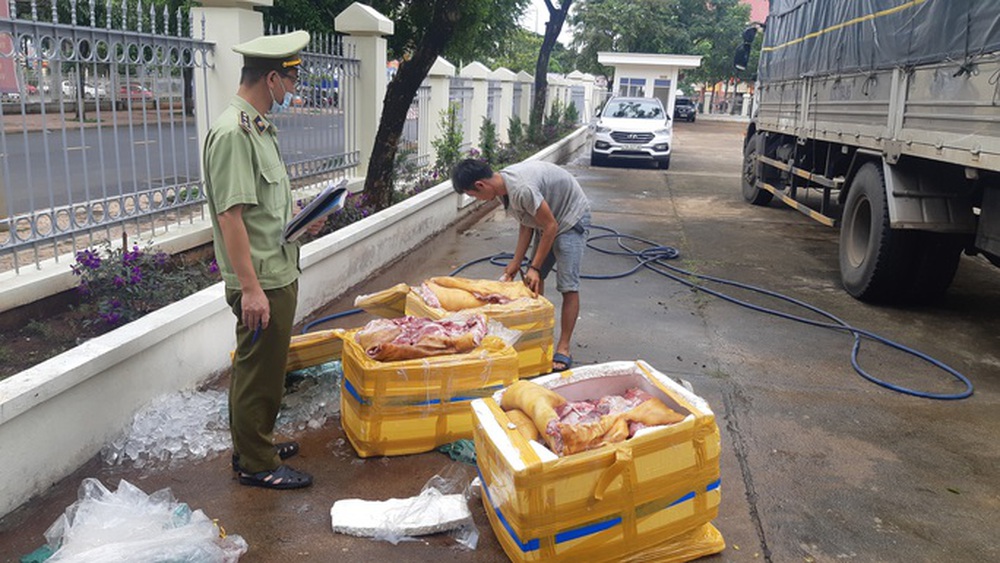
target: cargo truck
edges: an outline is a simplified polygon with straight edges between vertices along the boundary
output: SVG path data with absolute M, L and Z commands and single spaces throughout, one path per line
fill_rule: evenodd
M 962 254 L 980 255 L 1000 267 L 1000 1 L 990 0 L 771 0 L 760 55 L 751 118 L 745 135 L 742 196 L 753 205 L 767 205 L 775 198 L 824 224 L 839 228 L 840 277 L 847 292 L 860 300 L 877 303 L 926 301 L 942 295 L 953 279 Z M 746 30 L 734 60 L 737 68 L 746 68 L 757 27 Z

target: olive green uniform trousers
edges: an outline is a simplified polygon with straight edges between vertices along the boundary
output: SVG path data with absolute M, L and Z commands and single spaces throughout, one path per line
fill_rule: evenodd
M 253 327 L 247 327 L 241 322 L 241 291 L 226 289 L 226 299 L 238 319 L 236 329 L 237 347 L 233 362 L 229 398 L 229 419 L 234 450 L 240 457 L 240 466 L 245 472 L 253 473 L 274 470 L 281 462 L 274 445 L 273 431 L 283 396 L 287 361 L 296 306 L 298 281 L 284 287 L 265 291 L 270 307 L 270 320 L 266 329 L 260 329 L 255 339 Z

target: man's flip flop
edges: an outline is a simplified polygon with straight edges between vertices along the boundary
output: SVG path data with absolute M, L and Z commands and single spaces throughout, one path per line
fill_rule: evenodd
M 296 470 L 286 465 L 282 465 L 274 470 L 261 472 L 252 474 L 248 473 L 240 472 L 239 477 L 239 482 L 243 485 L 274 489 L 294 489 L 307 487 L 312 484 L 312 476 L 307 473 Z
M 294 441 L 275 443 L 275 448 L 281 460 L 285 460 L 294 456 L 298 453 L 300 448 L 298 443 Z M 234 453 L 232 456 L 232 470 L 237 472 L 240 471 L 239 462 L 239 455 Z
M 572 367 L 572 357 L 568 355 L 560 353 L 555 353 L 553 356 L 553 364 L 560 363 L 563 367 L 559 368 L 553 367 L 553 372 L 559 372 L 564 371 Z

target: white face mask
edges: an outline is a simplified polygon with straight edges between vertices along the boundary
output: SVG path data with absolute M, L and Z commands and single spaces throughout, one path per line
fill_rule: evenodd
M 274 97 L 273 91 L 271 92 L 272 98 L 272 104 L 269 113 L 274 114 L 281 113 L 289 108 L 293 100 L 293 96 L 291 92 L 285 90 L 282 102 L 279 103 Z M 284 87 L 282 83 L 282 88 L 284 91 Z

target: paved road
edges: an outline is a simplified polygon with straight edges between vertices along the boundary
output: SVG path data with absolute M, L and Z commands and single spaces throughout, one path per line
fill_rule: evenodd
M 173 118 L 165 113 L 162 119 L 156 111 L 106 112 L 101 127 L 57 123 L 49 128 L 30 127 L 26 122 L 22 130 L 5 132 L 0 150 L 5 158 L 2 189 L 13 215 L 67 205 L 69 201 L 79 203 L 196 181 L 200 178 L 199 150 L 194 118 Z M 279 141 L 288 164 L 343 153 L 346 141 L 343 112 L 298 109 L 276 118 L 281 132 Z M 21 115 L 3 115 L 3 122 L 17 122 Z M 97 119 L 94 111 L 87 113 L 91 120 Z
M 591 168 L 582 154 L 568 164 L 593 200 L 594 222 L 677 247 L 682 252 L 678 264 L 695 271 L 755 283 L 826 308 L 846 320 L 925 351 L 966 373 L 977 387 L 972 399 L 938 403 L 889 392 L 856 376 L 849 365 L 850 337 L 767 317 L 700 294 L 646 271 L 620 281 L 585 281 L 582 290 L 583 309 L 572 353 L 580 364 L 641 357 L 664 372 L 689 381 L 715 410 L 722 435 L 722 505 L 715 523 L 726 539 L 727 550 L 704 561 L 984 562 L 1000 560 L 1000 541 L 996 524 L 1000 502 L 1000 416 L 1000 272 L 978 260 L 964 259 L 952 291 L 942 303 L 914 310 L 871 307 L 854 301 L 838 287 L 836 233 L 782 207 L 756 208 L 741 202 L 738 185 L 740 125 L 703 121 L 677 125 L 677 146 L 671 170 Z M 335 499 L 408 497 L 450 461 L 437 453 L 359 461 L 345 444 L 339 424 L 297 435 L 304 448 L 295 465 L 315 473 L 318 483 L 310 490 L 286 493 L 246 489 L 229 480 L 225 456 L 164 473 L 105 469 L 94 462 L 0 524 L 0 543 L 8 561 L 39 546 L 44 530 L 72 501 L 81 478 L 95 475 L 112 484 L 123 477 L 149 491 L 169 486 L 177 496 L 246 538 L 252 546 L 244 561 L 506 561 L 478 503 L 473 506 L 481 537 L 476 552 L 459 552 L 443 537 L 399 546 L 331 534 L 328 511 Z M 468 260 L 514 247 L 516 225 L 493 212 L 478 222 L 448 231 L 327 308 L 326 313 L 349 309 L 355 295 L 448 272 Z M 960 390 L 943 376 L 902 355 L 866 344 L 861 359 L 870 370 L 895 382 L 938 392 Z M 618 272 L 630 266 L 627 260 L 588 252 L 583 270 L 592 274 Z M 498 273 L 484 264 L 468 274 L 491 278 Z M 340 326 L 357 326 L 368 319 L 349 316 Z

